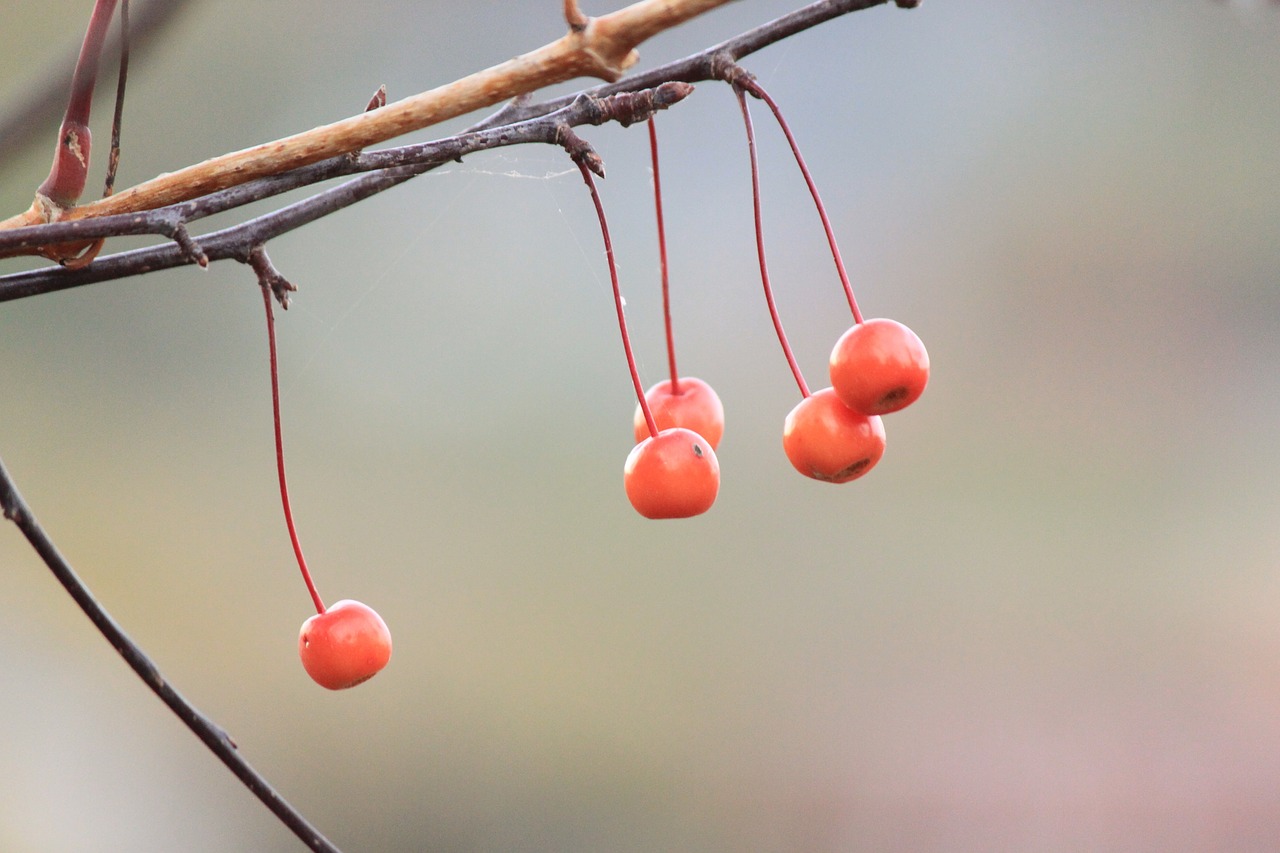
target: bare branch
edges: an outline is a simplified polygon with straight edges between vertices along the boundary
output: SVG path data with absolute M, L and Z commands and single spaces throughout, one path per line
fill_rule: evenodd
M 438 141 L 337 158 L 159 210 L 50 224 L 0 234 L 0 252 L 10 245 L 73 241 L 89 242 L 102 237 L 129 234 L 163 234 L 180 243 L 130 251 L 100 258 L 84 269 L 53 267 L 0 277 L 0 302 L 176 267 L 195 262 L 228 259 L 249 263 L 251 251 L 269 240 L 466 155 L 493 148 L 524 143 L 560 144 L 562 128 L 587 124 L 597 125 L 621 118 L 642 120 L 655 110 L 674 104 L 693 90 L 688 84 L 670 83 L 648 93 L 624 93 L 601 101 L 583 94 L 563 109 L 530 121 L 463 134 Z M 181 245 L 181 227 L 187 222 L 321 180 L 361 172 L 369 172 L 345 183 L 246 222 L 201 236 L 194 252 Z
M 173 229 L 179 224 L 305 185 L 370 169 L 413 164 L 423 167 L 411 174 L 399 174 L 389 183 L 374 181 L 375 190 L 359 195 L 364 198 L 447 161 L 479 150 L 530 141 L 554 142 L 549 129 L 529 125 L 528 121 L 570 108 L 576 103 L 605 103 L 610 96 L 651 88 L 675 81 L 730 80 L 738 70 L 735 60 L 839 16 L 884 4 L 889 0 L 822 0 L 685 58 L 622 81 L 536 104 L 523 94 L 462 135 L 430 143 L 330 159 L 226 189 L 195 200 L 159 208 L 155 219 L 143 214 L 118 214 L 90 219 L 66 219 L 55 224 L 0 231 L 0 257 L 39 252 L 40 248 L 79 241 L 81 251 L 99 236 L 156 233 L 179 239 Z M 110 266 L 97 268 L 109 259 L 100 259 L 88 275 L 63 275 L 67 271 L 49 270 L 0 277 L 0 301 L 96 282 L 178 265 L 201 256 L 193 252 L 170 256 L 164 247 L 112 256 Z M 574 125 L 590 120 L 584 115 L 557 115 L 558 123 Z M 219 240 L 236 231 L 233 227 L 217 234 Z M 478 131 L 494 131 L 496 136 L 475 136 Z M 391 107 L 379 107 L 367 115 L 378 114 Z M 76 209 L 76 216 L 90 206 Z
M 64 210 L 57 205 L 35 203 L 28 211 L 0 222 L 0 229 L 149 209 L 203 196 L 215 191 L 361 149 L 549 85 L 584 76 L 616 81 L 637 59 L 634 48 L 652 36 L 717 7 L 729 0 L 641 0 L 633 5 L 601 17 L 589 19 L 586 26 L 536 50 L 442 86 L 358 115 L 288 137 L 218 157 L 153 179 L 99 201 Z
M 338 849 L 275 790 L 238 752 L 236 744 L 226 732 L 187 701 L 167 680 L 152 661 L 101 605 L 59 551 L 29 508 L 0 460 L 0 509 L 5 517 L 16 525 L 46 565 L 94 625 L 142 680 L 233 773 L 271 811 L 312 850 L 338 853 Z

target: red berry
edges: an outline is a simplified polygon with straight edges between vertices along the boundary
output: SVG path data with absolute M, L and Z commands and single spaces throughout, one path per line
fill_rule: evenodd
M 384 621 L 374 610 L 355 600 L 342 600 L 329 607 L 326 611 L 312 616 L 303 623 L 299 638 L 299 652 L 303 666 L 312 679 L 325 688 L 336 690 L 352 687 L 372 677 L 386 665 L 391 655 L 392 645 L 390 633 Z
M 706 439 L 713 449 L 717 449 L 724 430 L 724 410 L 718 395 L 705 381 L 692 377 L 680 377 L 677 385 L 678 393 L 672 393 L 672 382 L 666 379 L 654 385 L 646 392 L 645 397 L 659 430 L 681 427 L 693 431 Z M 651 435 L 642 408 L 637 404 L 634 417 L 635 439 L 638 444 Z
M 646 518 L 683 518 L 701 514 L 711 507 L 718 493 L 720 478 L 718 462 L 710 443 L 700 435 L 688 429 L 671 428 L 645 439 L 631 450 L 624 467 L 624 484 L 627 495 L 634 508 Z
M 856 412 L 844 405 L 830 387 L 807 396 L 788 415 L 784 424 L 783 445 L 789 460 L 800 473 L 825 482 L 842 483 L 858 478 L 869 471 L 880 460 L 885 448 L 885 431 L 880 417 Z
M 853 326 L 837 342 L 831 354 L 829 365 L 832 387 L 847 407 L 868 415 L 886 414 L 902 409 L 919 398 L 929 380 L 929 358 L 923 343 L 908 327 L 893 320 L 881 318 L 868 320 Z

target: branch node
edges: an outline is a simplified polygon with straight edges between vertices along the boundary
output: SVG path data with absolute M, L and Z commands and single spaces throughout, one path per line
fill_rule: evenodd
M 719 51 L 711 57 L 709 67 L 710 76 L 728 83 L 736 88 L 745 88 L 744 82 L 754 80 L 754 76 L 738 63 L 732 55 L 724 51 Z
M 605 175 L 603 160 L 590 144 L 577 134 L 567 125 L 562 124 L 557 127 L 555 138 L 555 143 L 564 148 L 574 162 L 583 165 L 599 177 L 603 179 Z
M 177 244 L 186 259 L 197 264 L 202 268 L 207 269 L 209 265 L 209 259 L 203 249 L 190 234 L 184 223 L 178 221 L 167 235 Z
M 248 254 L 247 262 L 255 272 L 262 287 L 269 288 L 282 308 L 287 310 L 290 302 L 289 293 L 297 291 L 297 287 L 286 279 L 274 265 L 268 256 L 264 245 L 258 244 L 251 248 Z

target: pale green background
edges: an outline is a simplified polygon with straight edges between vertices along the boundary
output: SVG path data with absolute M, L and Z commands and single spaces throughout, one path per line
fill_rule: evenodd
M 801 479 L 780 453 L 780 423 L 797 396 L 769 327 L 754 265 L 745 146 L 732 95 L 709 83 L 661 121 L 681 365 L 716 386 L 728 411 L 720 501 L 694 522 L 646 523 L 629 509 L 620 484 L 633 410 L 596 224 L 579 177 L 559 151 L 529 147 L 476 156 L 271 243 L 273 259 L 303 288 L 280 324 L 286 438 L 300 532 L 326 598 L 358 597 L 379 609 L 395 632 L 394 660 L 372 683 L 337 695 L 314 686 L 296 661 L 296 630 L 308 612 L 275 495 L 264 324 L 253 275 L 227 262 L 0 305 L 0 456 L 82 576 L 186 696 L 230 730 L 245 755 L 338 844 L 351 851 L 1255 851 L 1280 849 L 1280 147 L 1280 8 L 1261 3 L 927 0 L 920 9 L 860 12 L 748 60 L 789 113 L 828 203 L 866 313 L 906 321 L 928 344 L 935 372 L 921 402 L 888 420 L 889 451 L 872 475 L 840 488 Z M 302 848 L 120 663 L 10 525 L 0 529 L 0 849 L 7 851 L 292 851 Z M 558 37 L 560 3 L 280 2 L 204 0 L 132 71 L 121 184 L 353 113 L 385 81 L 394 100 Z M 813 385 L 847 317 L 816 218 L 776 130 L 758 110 L 771 252 L 780 308 Z M 646 383 L 664 375 L 644 130 L 589 130 L 608 166 L 605 192 Z M 82 33 L 88 0 L 17 0 L 0 11 L 0 105 L 12 100 Z M 646 46 L 644 65 L 683 55 L 785 11 L 790 3 L 743 0 Z M 46 170 L 56 124 L 0 172 L 0 212 L 22 210 Z

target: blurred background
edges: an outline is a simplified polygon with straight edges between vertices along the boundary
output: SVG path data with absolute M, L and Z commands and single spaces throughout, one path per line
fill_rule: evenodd
M 281 517 L 274 469 L 265 329 L 255 277 L 230 262 L 108 283 L 0 306 L 0 455 L 39 517 L 93 590 L 182 692 L 230 732 L 245 756 L 338 845 L 352 851 L 1274 850 L 1280 847 L 1280 238 L 1280 8 L 1264 3 L 934 2 L 853 14 L 746 60 L 786 111 L 826 199 L 864 311 L 911 325 L 931 351 L 933 381 L 918 404 L 887 419 L 888 453 L 868 477 L 838 488 L 799 477 L 780 452 L 781 423 L 799 397 L 770 329 L 755 265 L 745 141 L 732 93 L 711 83 L 659 119 L 680 367 L 716 387 L 728 411 L 719 502 L 698 520 L 650 523 L 632 512 L 621 485 L 634 401 L 617 333 L 597 223 L 578 173 L 559 151 L 526 146 L 474 156 L 270 243 L 273 260 L 302 290 L 278 320 L 286 447 L 299 531 L 323 596 L 361 599 L 381 611 L 396 639 L 390 667 L 360 689 L 332 694 L 310 682 L 296 659 L 296 630 L 310 612 Z M 0 528 L 0 849 L 7 851 L 294 851 L 301 846 L 177 721 L 98 636 L 11 525 Z M 560 3 L 312 2 L 200 1 L 189 6 L 131 69 L 120 185 L 358 112 L 381 82 L 397 100 L 560 36 Z M 777 129 L 757 107 L 770 257 L 780 309 L 811 385 L 823 386 L 827 352 L 850 321 L 815 213 Z M 645 384 L 665 377 L 649 163 L 644 128 L 584 130 L 608 163 L 605 196 Z M 88 0 L 7 3 L 0 17 L 0 108 L 18 102 L 83 35 Z M 682 56 L 790 10 L 792 2 L 744 0 L 645 45 L 641 68 Z M 24 210 L 47 169 L 57 118 L 0 166 L 0 213 Z M 95 123 L 105 153 L 115 73 L 105 69 Z M 410 138 L 455 133 L 476 115 Z

